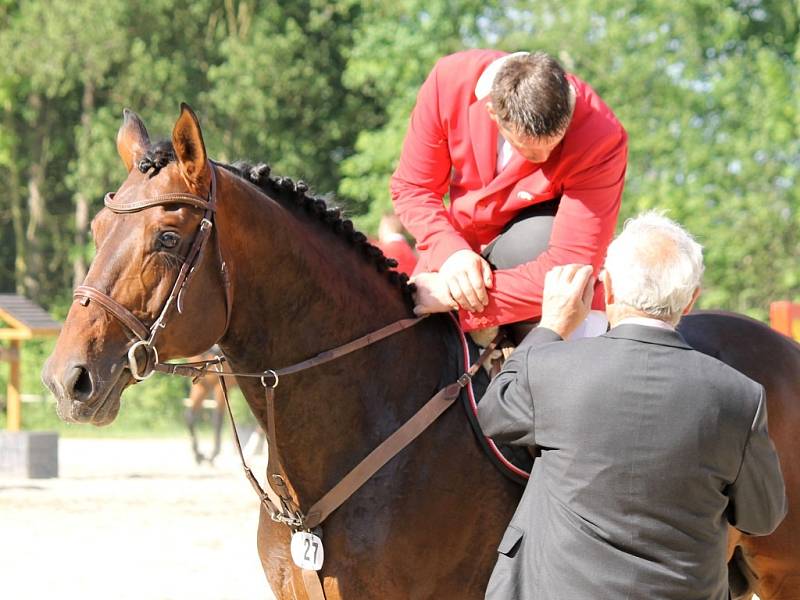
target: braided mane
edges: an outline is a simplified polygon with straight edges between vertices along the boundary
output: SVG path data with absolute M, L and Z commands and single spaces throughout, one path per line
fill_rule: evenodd
M 398 263 L 394 259 L 386 257 L 381 249 L 371 244 L 363 233 L 356 230 L 351 220 L 343 218 L 341 209 L 337 207 L 329 207 L 324 199 L 309 194 L 309 186 L 301 180 L 296 182 L 287 177 L 271 176 L 271 169 L 269 165 L 262 163 L 254 165 L 244 161 L 238 161 L 232 164 L 214 163 L 253 184 L 274 200 L 291 209 L 299 209 L 316 218 L 350 245 L 380 272 L 385 274 L 389 282 L 399 290 L 409 307 L 413 307 L 413 298 L 414 286 L 408 282 L 408 275 L 394 270 Z M 151 145 L 137 165 L 138 169 L 145 174 L 152 168 L 151 178 L 176 158 L 170 141 L 161 141 Z

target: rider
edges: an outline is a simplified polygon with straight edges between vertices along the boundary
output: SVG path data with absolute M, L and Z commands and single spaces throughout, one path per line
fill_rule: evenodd
M 544 276 L 553 266 L 571 263 L 591 264 L 597 274 L 616 225 L 627 162 L 627 134 L 615 116 L 588 84 L 566 71 L 548 54 L 520 52 L 512 54 L 491 50 L 469 50 L 441 58 L 422 86 L 410 122 L 399 163 L 390 183 L 396 213 L 417 242 L 420 259 L 415 272 L 417 314 L 458 310 L 462 327 L 468 331 L 539 318 Z M 597 335 L 607 328 L 603 313 L 593 313 L 585 335 Z M 592 309 L 603 309 L 603 293 L 596 293 Z M 449 194 L 449 208 L 442 201 Z

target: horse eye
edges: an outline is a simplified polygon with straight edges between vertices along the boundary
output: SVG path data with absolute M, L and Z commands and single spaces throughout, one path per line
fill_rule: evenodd
M 158 243 L 160 247 L 168 249 L 172 249 L 176 247 L 180 241 L 180 237 L 179 234 L 173 231 L 164 231 L 159 233 L 158 238 Z

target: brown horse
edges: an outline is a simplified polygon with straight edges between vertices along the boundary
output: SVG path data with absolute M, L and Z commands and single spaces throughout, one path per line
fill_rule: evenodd
M 151 145 L 143 123 L 129 111 L 118 135 L 118 150 L 130 173 L 116 196 L 133 200 L 189 194 L 208 197 L 216 179 L 216 212 L 211 240 L 182 296 L 182 313 L 173 310 L 156 343 L 161 359 L 196 354 L 218 341 L 235 371 L 260 372 L 293 364 L 411 315 L 410 293 L 404 279 L 388 269 L 387 261 L 349 223 L 289 180 L 269 178 L 264 167 L 237 169 L 208 162 L 198 121 L 186 106 L 173 129 L 172 145 Z M 496 556 L 495 550 L 522 490 L 502 476 L 486 460 L 462 413 L 450 409 L 346 501 L 324 524 L 325 562 L 321 572 L 327 599 L 481 598 Z M 405 421 L 443 384 L 452 381 L 456 366 L 447 341 L 453 334 L 447 317 L 436 317 L 353 353 L 303 373 L 282 377 L 276 394 L 275 431 L 289 494 L 304 510 L 338 482 L 351 468 Z M 104 208 L 92 222 L 98 251 L 85 281 L 148 325 L 158 320 L 183 261 L 204 216 L 203 206 L 172 204 L 119 214 Z M 103 425 L 111 422 L 119 410 L 121 393 L 133 380 L 127 362 L 133 324 L 125 325 L 96 299 L 81 298 L 71 309 L 55 349 L 46 366 L 43 379 L 57 397 L 59 414 L 66 419 Z M 770 409 L 791 430 L 797 425 L 795 352 L 779 336 L 746 323 L 749 337 L 737 347 L 743 361 L 774 365 L 763 380 L 771 392 Z M 270 520 L 262 507 L 258 535 L 259 554 L 270 585 L 279 599 L 306 598 L 301 573 L 290 560 L 288 528 Z M 737 317 L 694 317 L 688 322 L 711 341 L 743 326 Z M 239 380 L 252 412 L 263 426 L 266 421 L 264 391 L 258 380 Z M 800 560 L 780 553 L 758 577 L 799 575 Z M 785 541 L 799 530 L 795 519 L 775 534 Z M 796 446 L 779 437 L 787 461 Z M 786 464 L 788 480 L 797 490 L 797 483 Z
M 720 359 L 765 386 L 768 408 L 770 435 L 778 450 L 789 502 L 789 512 L 784 521 L 773 534 L 763 537 L 746 536 L 731 528 L 729 542 L 729 577 L 734 600 L 749 598 L 754 591 L 763 600 L 800 600 L 800 457 L 800 444 L 797 437 L 800 430 L 800 345 L 789 338 L 773 331 L 761 323 L 742 316 L 725 313 L 704 312 L 687 316 L 682 320 L 679 328 L 689 344 L 698 350 Z

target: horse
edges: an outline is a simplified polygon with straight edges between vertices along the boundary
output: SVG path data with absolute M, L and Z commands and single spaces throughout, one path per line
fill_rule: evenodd
M 455 332 L 449 315 L 432 316 L 379 341 L 299 373 L 277 376 L 293 365 L 412 316 L 412 289 L 379 251 L 338 212 L 310 194 L 306 185 L 270 175 L 267 166 L 226 165 L 208 160 L 199 122 L 191 109 L 183 104 L 169 143 L 152 143 L 139 116 L 126 110 L 116 144 L 129 176 L 91 223 L 97 252 L 42 375 L 56 397 L 59 416 L 69 421 L 108 425 L 119 411 L 122 391 L 144 375 L 139 364 L 196 354 L 218 342 L 234 372 L 271 374 L 270 379 L 241 377 L 238 382 L 254 415 L 268 433 L 271 460 L 274 448 L 283 457 L 276 477 L 292 504 L 304 512 L 461 371 L 451 349 Z M 482 598 L 497 555 L 495 550 L 520 498 L 522 488 L 500 474 L 485 456 L 463 413 L 451 408 L 371 477 L 326 519 L 321 533 L 326 551 L 319 579 L 328 600 L 363 598 L 401 599 Z M 775 533 L 774 560 L 760 560 L 759 549 L 769 547 L 769 540 L 737 540 L 733 562 L 750 564 L 756 576 L 746 580 L 765 600 L 790 597 L 800 570 L 800 553 L 792 551 L 788 541 L 798 539 L 798 480 L 791 466 L 798 446 L 782 432 L 797 429 L 797 351 L 778 335 L 737 317 L 696 315 L 685 321 L 693 341 L 737 364 L 758 366 L 769 395 L 769 408 L 776 430 L 792 503 L 788 520 Z M 292 561 L 290 528 L 270 516 L 262 501 L 257 536 L 258 553 L 269 585 L 278 599 L 312 598 L 303 572 Z M 718 347 L 737 334 L 747 335 L 733 347 Z M 764 581 L 783 580 L 779 597 Z M 203 233 L 209 240 L 202 251 L 195 242 Z M 159 339 L 148 346 L 144 337 L 157 335 Z
M 728 559 L 732 600 L 747 600 L 755 592 L 761 600 L 795 600 L 800 598 L 800 468 L 798 462 L 800 447 L 797 442 L 797 434 L 800 423 L 800 344 L 753 319 L 729 313 L 707 311 L 688 315 L 681 320 L 678 329 L 693 348 L 724 362 L 765 386 L 770 436 L 778 451 L 789 503 L 789 511 L 781 525 L 770 536 L 756 537 L 744 535 L 733 528 L 729 529 Z

